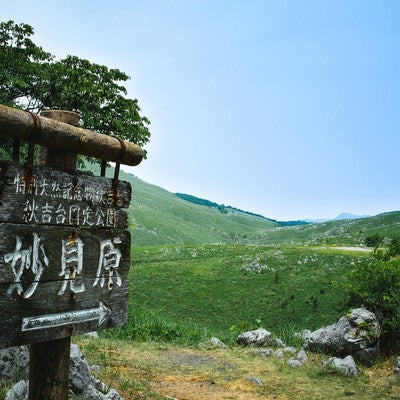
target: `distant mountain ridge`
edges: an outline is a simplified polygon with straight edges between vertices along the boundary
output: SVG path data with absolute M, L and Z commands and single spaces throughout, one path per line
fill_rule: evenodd
M 372 216 L 368 215 L 357 215 L 349 213 L 342 213 L 340 214 L 331 220 L 340 220 L 351 219 L 368 218 Z
M 369 218 L 372 216 L 370 215 L 358 215 L 350 213 L 342 213 L 331 219 L 309 219 L 305 220 L 306 222 L 313 223 L 320 223 L 330 221 L 350 220 L 355 219 L 365 218 Z

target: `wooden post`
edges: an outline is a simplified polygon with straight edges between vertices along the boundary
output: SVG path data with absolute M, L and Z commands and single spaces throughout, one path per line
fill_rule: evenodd
M 29 387 L 29 400 L 68 400 L 69 382 L 70 346 L 71 338 L 68 337 L 47 342 L 31 344 L 30 347 Z
M 69 384 L 69 374 L 70 352 L 71 336 L 47 342 L 35 343 L 30 345 L 29 393 L 29 400 L 68 400 Z M 51 150 L 44 147 L 39 147 L 39 165 L 43 166 L 52 167 L 68 172 L 75 171 L 77 158 L 76 154 L 68 152 L 56 150 Z M 75 126 L 79 126 L 79 114 L 67 111 L 47 111 L 42 113 L 45 117 L 68 123 Z

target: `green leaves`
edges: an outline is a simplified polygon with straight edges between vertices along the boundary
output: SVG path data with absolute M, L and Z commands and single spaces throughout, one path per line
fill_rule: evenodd
M 396 335 L 400 328 L 400 260 L 385 261 L 376 259 L 371 257 L 358 262 L 352 270 L 348 274 L 345 287 L 349 296 L 349 304 L 351 307 L 358 306 L 363 306 L 377 315 L 380 321 L 382 329 L 385 335 L 386 341 L 390 341 L 391 337 Z
M 30 38 L 34 32 L 32 27 L 26 24 L 17 24 L 12 21 L 0 23 L 0 63 L 2 67 L 0 71 L 0 103 L 18 107 L 38 113 L 44 109 L 63 109 L 80 113 L 83 127 L 103 133 L 113 135 L 143 146 L 150 140 L 150 132 L 148 128 L 150 121 L 142 115 L 137 99 L 126 98 L 127 90 L 122 84 L 130 79 L 127 74 L 117 69 L 111 69 L 71 55 L 63 59 L 56 61 L 52 55 L 33 43 Z

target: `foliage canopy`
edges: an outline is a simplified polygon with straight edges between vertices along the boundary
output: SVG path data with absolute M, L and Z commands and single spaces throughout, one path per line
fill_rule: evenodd
M 114 135 L 142 146 L 149 142 L 150 132 L 148 128 L 150 121 L 142 115 L 137 99 L 126 98 L 127 90 L 122 84 L 130 79 L 128 75 L 117 69 L 111 69 L 74 56 L 69 55 L 64 59 L 56 60 L 54 56 L 45 51 L 31 40 L 34 31 L 31 26 L 23 23 L 18 25 L 12 20 L 0 23 L 0 63 L 2 67 L 0 71 L 0 103 L 38 113 L 44 109 L 61 109 L 78 112 L 81 117 L 83 127 L 94 130 L 101 133 Z

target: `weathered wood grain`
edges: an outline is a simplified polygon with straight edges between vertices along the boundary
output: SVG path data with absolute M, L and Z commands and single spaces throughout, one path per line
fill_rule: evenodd
M 39 298 L 29 302 L 21 298 L 12 300 L 11 307 L 8 301 L 6 307 L 4 298 L 0 298 L 0 306 L 2 310 L 2 315 L 0 337 L 0 348 L 18 345 L 51 340 L 124 325 L 127 319 L 127 302 L 128 284 L 125 279 L 122 287 L 114 291 L 109 291 L 104 288 L 96 293 L 87 293 L 77 294 L 71 299 L 66 296 L 60 300 L 50 296 L 55 303 L 49 303 L 44 307 Z M 54 316 L 55 315 L 65 315 L 57 318 L 62 321 L 52 325 L 44 320 L 42 327 L 33 330 L 28 322 L 33 318 Z M 90 320 L 81 319 L 79 315 L 70 319 L 65 319 L 71 312 L 84 313 L 105 306 L 106 312 L 100 310 L 97 314 L 89 315 Z M 54 282 L 45 282 L 42 289 L 50 294 L 58 289 L 58 285 Z M 22 329 L 24 319 L 28 320 L 26 329 Z M 0 289 L 3 293 L 7 285 L 0 284 Z M 94 280 L 83 280 L 89 286 Z M 62 317 L 66 320 L 63 324 Z
M 33 224 L 77 226 L 92 228 L 127 228 L 127 215 L 123 209 L 128 207 L 131 199 L 131 186 L 128 182 L 120 181 L 114 188 L 112 179 L 81 174 L 72 174 L 49 168 L 35 166 L 30 173 L 22 164 L 14 162 L 0 162 L 0 222 L 9 222 Z
M 27 112 L 2 105 L 0 105 L 0 136 L 4 137 L 13 138 L 22 141 L 27 141 L 54 149 L 81 154 L 104 160 L 118 162 L 124 164 L 133 166 L 137 165 L 142 161 L 144 154 L 143 149 L 136 144 L 125 141 L 121 144 L 120 140 L 114 137 L 74 126 L 69 124 L 41 116 L 33 116 Z
M 122 325 L 126 322 L 128 297 L 128 275 L 130 263 L 130 234 L 126 231 L 114 229 L 86 229 L 51 226 L 0 223 L 0 308 L 2 312 L 0 323 L 0 347 L 7 347 L 19 344 L 50 340 L 80 333 Z M 105 319 L 99 325 L 99 319 L 85 320 L 78 315 L 77 319 L 67 319 L 68 323 L 49 326 L 45 323 L 37 329 L 22 330 L 24 318 L 28 318 L 79 311 L 92 310 L 101 305 L 110 310 Z

